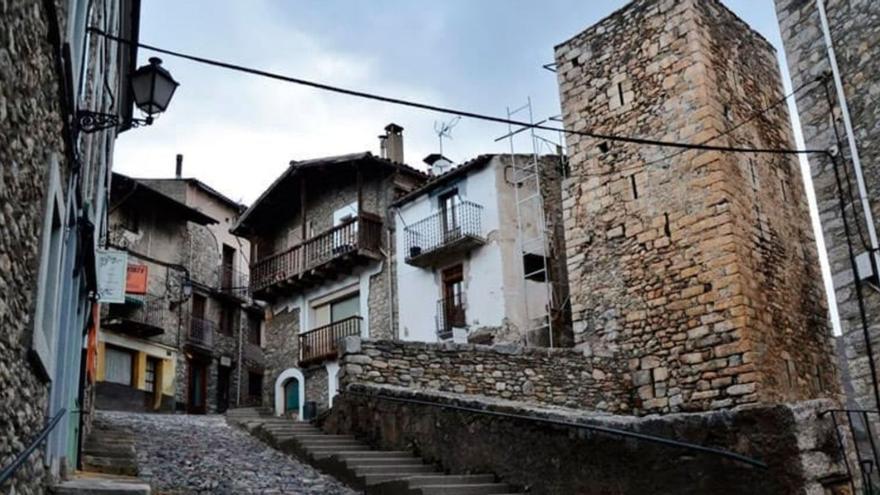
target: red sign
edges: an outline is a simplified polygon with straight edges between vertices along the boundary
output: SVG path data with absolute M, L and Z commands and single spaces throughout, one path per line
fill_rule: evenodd
M 146 294 L 147 290 L 147 275 L 148 271 L 146 265 L 140 265 L 130 264 L 127 266 L 126 285 L 126 293 L 135 294 Z

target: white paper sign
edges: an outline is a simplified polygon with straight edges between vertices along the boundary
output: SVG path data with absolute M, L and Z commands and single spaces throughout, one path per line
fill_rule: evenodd
M 100 302 L 107 303 L 125 303 L 125 298 L 126 277 L 127 271 L 127 254 L 125 251 L 113 250 L 98 250 L 97 253 L 98 298 Z

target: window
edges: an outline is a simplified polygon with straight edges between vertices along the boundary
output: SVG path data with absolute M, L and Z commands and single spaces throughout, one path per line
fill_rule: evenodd
M 145 374 L 145 390 L 149 392 L 154 392 L 156 389 L 156 385 L 157 371 L 160 365 L 159 360 L 153 357 L 147 357 L 146 363 Z
M 53 154 L 50 158 L 49 171 L 49 181 L 47 189 L 47 200 L 44 208 L 45 214 L 42 227 L 42 236 L 39 257 L 39 274 L 35 307 L 33 339 L 32 346 L 47 377 L 52 377 L 55 372 L 55 351 L 54 346 L 58 323 L 57 315 L 61 269 L 62 247 L 64 236 L 64 199 L 61 191 L 60 176 L 57 157 Z
M 458 190 L 454 189 L 439 196 L 439 206 L 441 213 L 442 230 L 445 237 L 454 236 L 460 233 L 458 217 L 456 213 L 456 207 L 458 195 Z
M 449 331 L 454 327 L 464 327 L 466 321 L 464 308 L 463 279 L 463 270 L 462 265 L 456 265 L 442 271 L 442 297 L 440 305 L 442 320 L 441 330 Z
M 116 383 L 131 386 L 132 384 L 133 353 L 126 349 L 109 346 L 105 346 L 105 382 Z
M 248 394 L 252 401 L 259 401 L 262 395 L 262 387 L 263 377 L 262 373 L 253 371 L 248 371 Z
M 205 315 L 206 299 L 204 295 L 198 294 L 193 294 L 192 299 L 192 317 L 200 319 L 204 319 Z
M 261 322 L 259 317 L 252 315 L 248 315 L 248 341 L 249 343 L 257 346 L 261 346 L 261 337 L 260 330 Z
M 322 299 L 313 303 L 314 319 L 313 329 L 341 321 L 349 318 L 359 316 L 360 302 L 358 291 L 342 296 L 338 296 L 333 300 Z
M 233 335 L 235 326 L 236 314 L 236 307 L 224 304 L 221 309 L 220 322 L 220 332 L 227 335 Z
M 357 200 L 334 211 L 333 216 L 333 225 L 337 226 L 353 219 L 357 216 L 358 212 L 358 205 Z
M 223 244 L 222 248 L 221 283 L 221 287 L 227 288 L 231 288 L 235 287 L 234 273 L 235 265 L 235 259 L 236 249 L 226 244 Z
M 132 207 L 120 209 L 120 225 L 126 230 L 135 233 L 139 232 L 140 220 L 140 213 Z

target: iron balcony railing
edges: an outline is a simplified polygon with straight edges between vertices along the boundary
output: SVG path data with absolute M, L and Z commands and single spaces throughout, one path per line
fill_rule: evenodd
M 405 235 L 407 259 L 411 259 L 467 238 L 482 238 L 481 220 L 483 207 L 470 201 L 462 200 L 449 207 L 439 211 L 404 228 Z
M 214 335 L 216 331 L 216 323 L 207 319 L 190 315 L 189 318 L 189 331 L 187 337 L 188 343 L 204 348 L 209 349 L 213 347 Z
M 312 363 L 335 358 L 338 354 L 340 342 L 343 338 L 350 336 L 360 336 L 362 317 L 354 316 L 299 334 L 300 353 L 301 351 L 300 363 Z
M 218 285 L 217 290 L 222 293 L 242 300 L 247 300 L 249 293 L 249 278 L 247 273 L 237 270 L 233 266 L 227 265 L 221 265 L 217 268 L 217 272 Z
M 369 214 L 361 214 L 360 216 L 326 231 L 283 251 L 260 260 L 251 266 L 251 291 L 258 291 L 316 268 L 338 257 L 361 250 L 379 254 L 382 231 L 382 222 L 380 217 Z
M 462 328 L 466 327 L 465 306 L 464 295 L 460 293 L 449 297 L 439 299 L 437 302 L 436 323 L 436 329 L 438 337 L 442 339 L 452 338 L 453 328 Z
M 878 451 L 880 445 L 874 431 L 880 422 L 880 412 L 873 410 L 845 409 L 833 409 L 821 412 L 820 417 L 830 415 L 834 424 L 838 442 L 852 489 L 852 494 L 861 493 L 869 495 L 875 495 L 880 494 L 880 455 Z M 855 456 L 855 466 L 851 466 L 848 458 L 846 445 L 851 444 L 851 451 Z M 861 492 L 857 491 L 857 479 L 862 488 Z
M 107 315 L 105 320 L 105 324 L 111 326 L 122 324 L 129 322 L 149 327 L 153 327 L 158 330 L 164 330 L 165 324 L 165 317 L 169 310 L 169 305 L 165 298 L 160 296 L 147 295 L 142 297 L 127 295 L 125 304 L 110 304 Z

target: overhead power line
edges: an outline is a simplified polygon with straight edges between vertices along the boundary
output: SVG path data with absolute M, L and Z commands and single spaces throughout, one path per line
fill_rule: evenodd
M 607 134 L 597 132 L 572 130 L 472 112 L 354 90 L 266 71 L 170 50 L 121 38 L 91 26 L 88 31 L 121 43 L 204 64 L 287 82 L 341 94 L 393 104 L 503 124 L 583 136 L 601 140 L 651 146 L 726 152 L 781 154 L 790 155 L 794 154 L 825 153 L 825 150 L 774 148 L 748 148 L 689 143 Z

